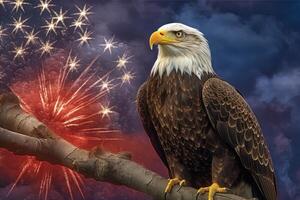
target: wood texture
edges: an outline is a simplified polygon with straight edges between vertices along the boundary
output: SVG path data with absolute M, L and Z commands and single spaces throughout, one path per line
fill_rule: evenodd
M 189 187 L 184 187 L 180 189 L 177 186 L 173 188 L 172 192 L 165 196 L 164 191 L 168 180 L 134 162 L 129 160 L 128 154 L 112 154 L 108 152 L 104 152 L 100 149 L 96 148 L 92 151 L 81 149 L 64 140 L 50 130 L 33 116 L 26 113 L 22 110 L 18 103 L 18 99 L 11 93 L 7 93 L 0 96 L 0 147 L 5 148 L 17 154 L 22 154 L 34 156 L 38 159 L 67 167 L 98 181 L 104 181 L 120 185 L 124 185 L 131 188 L 149 195 L 155 199 L 190 200 L 197 199 L 196 190 Z M 214 200 L 246 200 L 237 196 L 229 194 L 217 194 Z M 207 199 L 207 194 L 197 196 L 199 200 L 203 200 Z

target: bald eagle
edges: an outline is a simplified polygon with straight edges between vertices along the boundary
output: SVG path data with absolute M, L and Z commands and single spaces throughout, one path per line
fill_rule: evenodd
M 208 192 L 208 199 L 212 200 L 216 192 L 229 192 L 247 198 L 254 197 L 265 200 L 276 200 L 277 192 L 273 165 L 270 154 L 259 124 L 252 110 L 238 91 L 232 86 L 220 78 L 214 71 L 212 67 L 210 49 L 207 41 L 202 33 L 196 29 L 179 23 L 171 23 L 161 27 L 151 35 L 149 42 L 152 50 L 153 45 L 158 45 L 158 55 L 148 79 L 139 89 L 137 97 L 138 110 L 145 130 L 161 159 L 169 170 L 170 178 L 165 190 L 166 194 L 171 191 L 174 185 L 186 185 L 199 188 L 198 193 Z

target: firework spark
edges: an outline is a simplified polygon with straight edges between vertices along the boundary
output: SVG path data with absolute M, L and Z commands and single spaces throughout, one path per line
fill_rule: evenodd
M 92 32 L 90 32 L 87 30 L 85 30 L 84 33 L 79 33 L 80 37 L 80 38 L 76 40 L 79 41 L 79 46 L 83 46 L 85 44 L 90 44 L 87 42 L 92 39 L 91 34 L 92 36 Z
M 53 4 L 51 4 L 51 0 L 44 0 L 46 1 L 40 0 L 40 3 L 34 8 L 40 8 L 40 15 L 43 14 L 44 11 L 49 11 L 47 12 L 51 13 L 50 8 L 51 7 L 55 5 Z
M 122 83 L 122 84 L 126 83 L 130 83 L 131 81 L 134 77 L 134 73 L 130 72 L 124 72 L 123 76 L 121 77 Z
M 118 55 L 118 60 L 116 61 L 117 63 L 117 68 L 126 68 L 126 66 L 129 62 L 129 59 L 132 57 L 129 57 L 125 54 L 124 53 L 121 57 L 119 56 Z
M 72 28 L 73 26 L 76 32 L 77 29 L 81 29 L 79 30 L 83 31 L 83 26 L 86 26 L 87 25 L 83 20 L 79 19 L 75 20 L 71 25 Z
M 75 56 L 74 58 L 70 57 L 68 63 L 68 65 L 66 66 L 68 66 L 70 71 L 73 71 L 78 69 L 80 60 Z
M 9 3 L 13 5 L 13 10 L 11 11 L 16 11 L 17 12 L 20 8 L 24 13 L 24 5 L 29 5 L 29 3 L 28 3 L 23 0 L 16 0 L 12 2 Z
M 56 20 L 56 24 L 60 23 L 63 24 L 64 28 L 66 26 L 65 21 L 65 19 L 70 18 L 66 16 L 66 15 L 68 11 L 63 12 L 63 11 L 61 8 L 58 14 L 56 11 L 54 11 L 55 17 L 52 18 L 55 20 Z
M 105 53 L 107 49 L 110 53 L 110 54 L 112 53 L 112 49 L 117 48 L 116 44 L 118 43 L 114 42 L 114 38 L 113 37 L 108 40 L 105 38 L 104 39 L 104 44 L 101 44 L 99 45 L 104 47 L 104 51 Z
M 3 38 L 3 37 L 7 36 L 6 31 L 8 30 L 6 29 L 1 26 L 0 27 L 0 40 L 4 39 Z
M 13 21 L 15 21 L 11 24 L 10 25 L 14 27 L 12 32 L 14 33 L 18 33 L 16 32 L 21 31 L 23 33 L 25 32 L 25 28 L 28 27 L 29 27 L 29 26 L 25 24 L 28 20 L 28 18 L 23 20 L 22 21 L 22 17 L 20 15 L 18 19 L 15 19 L 14 17 Z
M 77 6 L 76 7 L 78 11 L 77 13 L 74 13 L 74 15 L 77 15 L 79 20 L 83 19 L 87 20 L 88 22 L 88 19 L 89 21 L 88 16 L 92 14 L 92 12 L 90 10 L 93 8 L 91 7 L 86 6 L 88 5 L 84 5 L 84 7 L 82 9 Z
M 102 116 L 102 118 L 107 117 L 109 118 L 111 116 L 109 115 L 113 113 L 112 108 L 112 107 L 101 105 L 101 108 L 100 113 Z
M 24 57 L 27 52 L 26 53 L 26 48 L 22 45 L 20 46 L 15 46 L 14 50 L 12 51 L 14 54 L 14 60 L 18 58 L 20 58 L 24 59 Z
M 42 26 L 42 29 L 43 27 L 46 31 L 46 36 L 48 36 L 48 34 L 52 32 L 56 34 L 57 34 L 57 33 L 56 29 L 59 28 L 60 28 L 57 24 L 53 18 L 50 20 L 45 20 L 46 25 Z
M 34 32 L 36 31 L 33 29 L 32 28 L 31 32 L 27 32 L 25 36 L 26 40 L 27 38 L 25 45 L 31 44 L 35 44 L 39 38 L 37 36 L 38 32 Z
M 0 0 L 0 4 L 4 9 L 5 7 L 5 3 L 9 2 L 6 0 Z
M 55 42 L 46 41 L 46 42 L 41 41 L 41 48 L 39 50 L 42 57 L 44 54 L 50 54 L 51 52 L 54 48 L 53 46 Z
M 115 87 L 115 86 L 116 85 L 112 84 L 113 80 L 109 81 L 108 78 L 105 80 L 103 80 L 99 87 L 101 88 L 101 91 L 105 91 L 109 92 L 111 89 Z

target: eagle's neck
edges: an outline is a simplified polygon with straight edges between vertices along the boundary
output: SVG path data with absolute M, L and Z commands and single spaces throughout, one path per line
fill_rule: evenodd
M 152 69 L 151 74 L 153 76 L 158 74 L 161 78 L 165 72 L 168 77 L 173 70 L 182 74 L 186 73 L 190 75 L 194 74 L 200 79 L 203 74 L 208 73 L 206 74 L 214 73 L 211 62 L 211 57 L 209 47 L 206 49 L 198 49 L 195 51 L 189 51 L 185 48 L 184 51 L 180 51 L 171 46 L 159 46 L 159 50 L 157 59 Z

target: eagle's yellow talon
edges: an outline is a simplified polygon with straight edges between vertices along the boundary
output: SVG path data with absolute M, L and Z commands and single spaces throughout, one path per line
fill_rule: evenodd
M 227 192 L 228 189 L 223 187 L 222 189 L 217 183 L 213 183 L 211 186 L 207 187 L 200 188 L 197 192 L 197 194 L 202 193 L 200 194 L 207 192 L 208 192 L 208 200 L 213 200 L 214 198 L 215 193 L 220 192 L 218 193 L 223 193 Z
M 181 180 L 179 183 L 180 188 L 181 187 L 186 185 L 186 180 Z
M 175 179 L 168 179 L 168 183 L 165 189 L 165 193 L 169 193 L 172 189 L 174 186 L 179 184 L 180 186 L 181 187 L 185 185 L 186 183 L 186 181 L 185 180 L 181 180 L 177 178 L 173 178 Z

